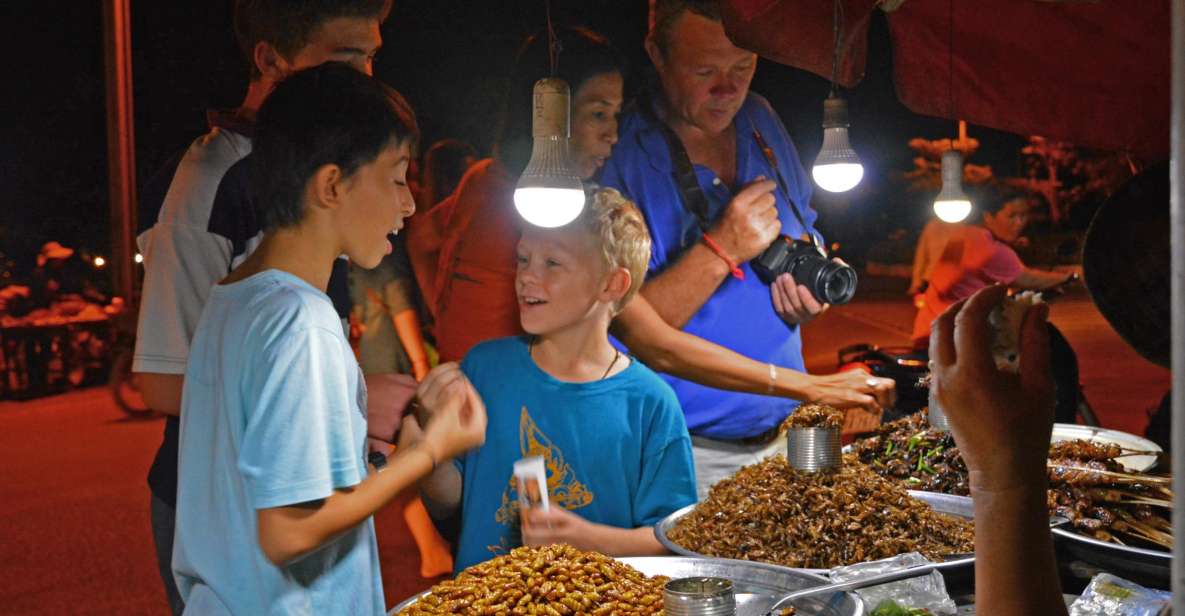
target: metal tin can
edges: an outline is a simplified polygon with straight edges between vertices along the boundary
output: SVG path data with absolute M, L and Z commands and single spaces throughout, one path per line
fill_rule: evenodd
M 839 467 L 842 463 L 841 437 L 839 428 L 806 427 L 789 429 L 787 435 L 787 459 L 790 465 L 797 470 L 805 472 L 818 472 Z
M 670 580 L 664 587 L 664 613 L 668 616 L 735 616 L 736 612 L 735 592 L 733 582 L 727 578 L 715 577 L 689 577 Z

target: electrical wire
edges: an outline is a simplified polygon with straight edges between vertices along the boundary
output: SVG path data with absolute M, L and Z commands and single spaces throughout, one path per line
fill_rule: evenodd
M 547 25 L 548 43 L 548 55 L 550 71 L 550 76 L 555 77 L 558 69 L 558 57 L 561 50 L 561 45 L 555 31 L 551 15 L 550 4 L 550 0 L 545 0 L 545 8 Z
M 948 15 L 948 97 L 950 113 L 953 120 L 958 124 L 958 118 L 955 100 L 953 92 L 954 72 L 953 68 L 954 56 L 954 30 L 953 7 L 954 0 L 949 0 Z
M 833 26 L 834 44 L 830 96 L 834 97 L 837 93 L 838 68 L 841 62 L 843 51 L 842 39 L 843 35 L 844 12 L 842 4 L 842 0 L 834 0 L 833 7 Z

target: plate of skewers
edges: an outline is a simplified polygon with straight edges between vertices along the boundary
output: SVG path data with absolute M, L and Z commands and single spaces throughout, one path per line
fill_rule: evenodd
M 1114 570 L 1117 567 L 1147 575 L 1166 578 L 1170 566 L 1172 545 L 1172 493 L 1170 477 L 1143 472 L 1153 468 L 1162 450 L 1147 439 L 1118 431 L 1066 424 L 1056 424 L 1048 462 L 1049 489 L 1047 500 L 1050 514 L 1067 518 L 1070 522 L 1052 531 L 1076 558 Z M 930 429 L 925 411 L 881 426 L 873 436 L 854 442 L 850 449 L 878 474 L 905 484 L 909 489 L 964 495 L 968 495 L 967 471 L 951 435 Z

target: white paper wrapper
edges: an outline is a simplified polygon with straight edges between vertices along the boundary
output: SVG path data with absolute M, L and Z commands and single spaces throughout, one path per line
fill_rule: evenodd
M 518 460 L 514 463 L 513 472 L 515 477 L 519 503 L 521 510 L 534 509 L 549 510 L 549 496 L 547 484 L 545 460 L 540 456 L 534 456 Z
M 1002 303 L 989 314 L 989 322 L 995 330 L 992 346 L 993 354 L 998 370 L 1014 373 L 1019 373 L 1019 350 L 1020 332 L 1024 317 L 1029 308 L 1043 302 L 1040 293 L 1025 291 L 1004 299 Z

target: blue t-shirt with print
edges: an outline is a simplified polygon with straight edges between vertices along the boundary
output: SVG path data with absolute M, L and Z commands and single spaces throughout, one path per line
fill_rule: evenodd
M 277 567 L 265 557 L 258 539 L 257 510 L 323 500 L 338 490 L 357 485 L 366 477 L 366 388 L 329 296 L 296 277 L 278 270 L 266 270 L 234 283 L 213 286 L 193 338 L 185 376 L 180 429 L 179 482 L 172 568 L 188 614 L 302 614 L 383 615 L 385 606 L 373 520 L 369 518 L 292 563 Z
M 604 186 L 616 188 L 637 204 L 644 215 L 653 243 L 648 275 L 657 275 L 679 260 L 685 250 L 701 241 L 702 232 L 695 217 L 684 206 L 673 174 L 669 147 L 653 113 L 636 108 L 622 117 L 618 141 L 600 179 Z M 786 325 L 774 311 L 768 287 L 745 262 L 743 281 L 728 276 L 682 329 L 756 360 L 804 372 L 799 328 Z M 773 168 L 754 137 L 755 128 L 771 149 L 779 171 L 785 179 L 790 197 L 812 231 L 817 214 L 810 206 L 811 184 L 787 132 L 765 98 L 751 92 L 733 121 L 736 129 L 736 186 L 727 186 L 707 166 L 695 165 L 696 175 L 709 206 L 708 221 L 718 221 L 737 190 L 761 176 L 774 180 Z M 758 435 L 778 425 L 799 404 L 792 400 L 716 389 L 664 374 L 664 378 L 676 392 L 692 434 L 719 439 L 736 439 Z M 775 192 L 782 233 L 799 239 L 806 231 L 794 215 L 781 189 Z
M 512 337 L 485 342 L 471 349 L 460 366 L 487 405 L 488 423 L 485 444 L 455 460 L 463 478 L 462 529 L 458 544 L 456 563 L 457 572 L 521 545 L 517 492 L 512 480 L 514 461 L 537 454 L 546 460 L 550 502 L 593 522 L 623 528 L 636 528 L 655 524 L 671 512 L 697 501 L 690 441 L 674 392 L 651 371 L 636 361 L 617 375 L 589 383 L 570 383 L 557 380 L 540 369 L 530 356 L 527 337 Z

